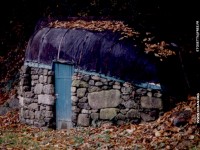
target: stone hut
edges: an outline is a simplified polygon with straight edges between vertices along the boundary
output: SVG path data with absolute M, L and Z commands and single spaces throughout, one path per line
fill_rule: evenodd
M 85 29 L 43 27 L 35 32 L 29 41 L 26 51 L 24 65 L 21 69 L 18 97 L 21 105 L 20 114 L 20 118 L 21 122 L 34 126 L 61 129 L 79 126 L 87 127 L 88 126 L 99 126 L 106 122 L 114 124 L 135 123 L 154 121 L 163 111 L 163 102 L 158 69 L 157 60 L 146 54 L 132 41 L 129 38 L 121 40 L 122 35 L 118 32 L 114 32 L 109 30 L 99 31 L 93 31 Z

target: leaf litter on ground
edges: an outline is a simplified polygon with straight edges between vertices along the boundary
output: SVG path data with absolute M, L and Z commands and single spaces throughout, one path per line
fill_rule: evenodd
M 200 139 L 199 130 L 196 125 L 196 101 L 195 97 L 191 97 L 185 102 L 178 103 L 176 107 L 171 110 L 167 112 L 157 120 L 153 122 L 146 123 L 135 125 L 137 124 L 127 124 L 118 126 L 110 125 L 105 125 L 97 128 L 91 127 L 79 127 L 70 129 L 54 130 L 53 129 L 43 130 L 43 129 L 22 124 L 19 121 L 19 111 L 8 112 L 5 116 L 0 116 L 0 149 L 11 149 L 15 150 L 22 149 L 40 149 L 44 150 L 51 149 L 56 149 L 60 150 L 69 149 L 89 149 L 94 150 L 99 149 L 128 149 L 126 150 L 133 149 L 177 149 L 200 149 Z M 188 109 L 192 111 L 192 115 L 188 123 L 183 126 L 176 127 L 173 123 L 173 114 L 177 112 L 183 111 Z

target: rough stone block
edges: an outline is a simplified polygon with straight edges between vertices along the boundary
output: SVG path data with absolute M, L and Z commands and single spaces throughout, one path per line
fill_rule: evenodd
M 97 92 L 101 90 L 99 87 L 94 86 L 90 86 L 88 89 L 89 94 L 90 93 L 95 92 Z
M 120 85 L 120 82 L 117 81 L 113 83 L 116 85 Z
M 73 80 L 72 85 L 73 86 L 75 87 L 86 88 L 88 87 L 88 83 L 84 81 L 78 80 Z
M 17 89 L 17 94 L 21 96 L 23 95 L 22 86 L 19 86 Z
M 109 83 L 107 83 L 111 86 L 115 84 L 114 83 L 113 81 L 109 81 Z
M 127 82 L 126 82 L 122 84 L 124 85 L 122 86 L 127 87 L 132 87 L 131 83 Z
M 71 118 L 72 122 L 76 123 L 77 121 L 77 115 L 78 117 L 77 113 L 72 113 L 72 117 Z
M 140 88 L 136 90 L 136 93 L 139 95 L 145 95 L 147 92 L 147 90 L 142 88 Z
M 30 91 L 29 92 L 25 92 L 25 97 L 28 98 L 32 98 L 34 95 L 34 93 Z
M 98 120 L 99 118 L 99 113 L 91 113 L 91 118 L 94 120 Z
M 79 108 L 89 110 L 90 108 L 89 104 L 87 103 L 78 103 L 78 106 Z
M 87 97 L 82 97 L 84 98 L 79 99 L 79 102 L 84 103 L 88 101 Z
M 48 111 L 52 111 L 52 106 L 46 106 L 46 110 Z
M 76 96 L 76 93 L 71 93 L 71 96 Z
M 101 109 L 100 112 L 100 119 L 109 120 L 113 119 L 117 114 L 117 112 L 116 108 L 107 108 L 105 109 Z
M 20 106 L 24 106 L 24 97 L 20 96 L 18 96 Z
M 147 92 L 147 96 L 152 97 L 152 92 Z
M 100 77 L 95 75 L 96 76 L 91 76 L 92 79 L 96 81 L 99 81 L 100 79 Z
M 23 103 L 27 105 L 31 103 L 32 102 L 32 98 L 24 98 L 23 101 Z
M 118 89 L 118 90 L 122 87 L 119 85 L 113 85 L 113 89 Z
M 150 115 L 145 113 L 141 113 L 141 116 L 142 120 L 146 122 L 153 121 L 156 119 L 154 116 L 150 116 Z
M 90 80 L 89 83 L 89 85 L 94 85 L 95 83 L 95 81 L 94 80 Z
M 132 93 L 132 88 L 130 87 L 123 87 L 122 86 L 121 91 L 123 94 L 128 94 Z
M 41 75 L 39 77 L 39 83 L 43 83 L 44 79 L 44 77 L 45 76 Z
M 87 82 L 89 81 L 90 77 L 89 75 L 84 75 L 82 79 Z
M 38 96 L 38 103 L 40 104 L 53 105 L 54 105 L 55 99 L 55 97 L 51 95 L 43 94 L 39 95 Z
M 49 76 L 43 76 L 43 83 L 47 83 L 48 77 Z
M 117 121 L 118 120 L 125 120 L 126 118 L 126 116 L 120 113 L 116 116 Z
M 48 118 L 52 118 L 53 116 L 53 112 L 51 111 L 46 111 L 45 113 L 45 117 Z
M 37 75 L 37 72 L 39 71 L 35 70 L 37 69 L 31 68 L 31 75 Z
M 41 75 L 43 75 L 43 69 L 41 68 L 38 69 L 38 74 Z
M 138 106 L 139 105 L 132 100 L 128 100 L 130 101 L 126 101 L 122 103 L 126 108 L 137 108 Z
M 31 110 L 38 110 L 38 104 L 36 103 L 32 103 L 27 107 Z
M 39 76 L 37 75 L 32 75 L 31 78 L 33 80 L 38 80 L 39 78 Z
M 43 71 L 43 75 L 46 75 L 44 76 L 48 75 L 48 69 L 44 69 Z
M 158 92 L 156 93 L 154 93 L 154 97 L 160 98 L 161 96 L 162 98 L 162 93 Z
M 34 86 L 40 82 L 37 80 L 32 80 L 31 83 L 32 86 Z
M 44 106 L 40 105 L 40 111 L 45 110 L 47 108 Z
M 91 108 L 96 109 L 106 108 L 113 107 L 117 107 L 121 102 L 122 101 L 120 97 L 120 91 L 116 90 L 110 90 L 108 91 L 104 91 L 89 93 L 88 96 L 88 101 Z
M 76 92 L 76 87 L 71 87 L 71 92 L 74 92 L 72 93 Z
M 23 90 L 24 92 L 29 91 L 30 91 L 31 87 L 30 89 L 30 86 L 23 86 Z
M 41 83 L 37 84 L 36 85 L 34 89 L 34 93 L 37 94 L 41 94 L 43 89 L 43 84 L 39 84 Z
M 23 115 L 25 119 L 30 118 L 29 114 L 29 110 L 25 110 L 23 114 Z
M 34 111 L 29 111 L 29 113 L 30 119 L 34 119 L 35 118 L 35 114 Z
M 53 71 L 48 71 L 48 75 L 52 75 L 50 76 L 54 75 L 54 72 Z
M 96 81 L 95 86 L 102 86 L 104 84 L 101 82 L 97 82 Z
M 105 84 L 106 84 L 108 80 L 104 78 L 101 78 L 100 81 L 104 83 Z
M 30 119 L 26 119 L 26 124 L 31 125 L 33 125 L 34 121 Z
M 39 121 L 41 114 L 41 112 L 39 111 L 35 111 L 35 119 L 38 119 Z
M 72 102 L 78 102 L 78 98 L 76 96 L 72 96 L 72 98 L 71 96 Z
M 150 109 L 153 108 L 162 109 L 163 105 L 162 104 L 162 99 L 160 98 L 151 97 L 147 96 L 142 96 L 141 99 L 141 107 L 144 108 Z
M 94 109 L 90 111 L 93 113 L 97 113 L 98 111 L 99 110 L 94 110 Z
M 90 122 L 90 119 L 88 114 L 79 114 L 78 116 L 78 120 L 77 125 L 85 127 L 89 126 Z
M 108 90 L 109 87 L 108 86 L 104 86 L 100 89 L 104 90 Z
M 44 120 L 47 124 L 48 123 L 52 122 L 52 118 L 44 118 Z
M 43 88 L 43 93 L 46 94 L 53 94 L 54 92 L 54 88 L 53 84 L 46 84 L 48 85 L 44 85 Z
M 82 109 L 81 113 L 84 114 L 89 114 L 90 112 L 90 110 L 84 109 Z
M 71 104 L 72 106 L 76 106 L 78 104 L 76 102 L 72 101 Z
M 42 127 L 45 126 L 45 121 L 40 120 L 39 122 L 34 122 L 34 126 L 38 127 Z
M 77 90 L 77 97 L 81 98 L 85 96 L 86 90 L 86 88 L 80 88 L 78 89 Z
M 80 107 L 79 109 L 77 106 L 72 106 L 72 112 L 77 113 L 81 112 L 80 111 Z
M 140 112 L 138 110 L 134 109 L 130 109 L 127 113 L 126 117 L 130 119 L 136 118 L 140 118 Z
M 130 95 L 123 95 L 121 96 L 123 100 L 124 99 L 126 101 L 128 101 L 130 99 Z
M 47 80 L 47 84 L 51 84 L 53 81 L 53 80 L 52 76 L 48 76 Z
M 123 114 L 125 114 L 130 110 L 128 109 L 122 109 L 119 111 Z

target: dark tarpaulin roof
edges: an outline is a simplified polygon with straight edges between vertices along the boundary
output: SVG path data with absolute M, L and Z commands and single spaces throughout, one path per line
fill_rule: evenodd
M 54 61 L 60 61 L 74 64 L 75 68 L 83 70 L 95 72 L 127 81 L 138 82 L 153 82 L 158 83 L 159 81 L 157 72 L 158 72 L 157 65 L 157 60 L 147 55 L 139 48 L 134 46 L 134 41 L 127 40 L 120 40 L 121 34 L 116 32 L 108 31 L 99 32 L 95 31 L 90 31 L 82 29 L 73 29 L 51 28 L 46 27 L 39 30 L 30 38 L 26 51 L 25 62 L 29 62 L 42 64 L 51 67 Z

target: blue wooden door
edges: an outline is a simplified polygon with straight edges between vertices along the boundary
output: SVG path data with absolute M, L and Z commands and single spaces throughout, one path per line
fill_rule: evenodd
M 55 84 L 56 102 L 56 123 L 57 129 L 70 128 L 72 127 L 71 118 L 72 113 L 71 106 L 71 89 L 72 77 L 74 70 L 73 66 L 64 64 L 56 63 L 55 66 Z

